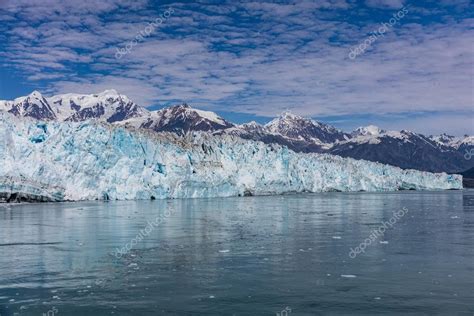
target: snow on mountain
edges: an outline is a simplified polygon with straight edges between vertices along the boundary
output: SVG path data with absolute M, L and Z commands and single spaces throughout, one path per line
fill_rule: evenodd
M 128 119 L 135 117 L 140 117 L 147 114 L 147 110 L 139 106 L 130 100 L 127 96 L 119 94 L 117 90 L 107 90 L 101 93 L 89 95 L 71 94 L 56 95 L 47 100 L 54 105 L 57 115 L 60 120 L 73 121 L 82 121 L 90 119 L 94 119 L 111 123 Z
M 468 151 L 472 151 L 474 147 L 474 136 L 470 136 L 466 135 L 460 139 L 454 146 L 458 148 L 458 150 L 463 152 Z
M 26 97 L 17 98 L 13 101 L 0 101 L 0 109 L 21 117 L 30 117 L 40 120 L 76 121 L 96 120 L 111 123 L 125 124 L 139 128 L 150 129 L 156 131 L 166 131 L 180 133 L 185 133 L 189 131 L 212 131 L 234 127 L 235 125 L 218 116 L 213 112 L 195 109 L 185 104 L 174 106 L 157 111 L 149 111 L 133 102 L 126 96 L 112 89 L 100 93 L 87 95 L 70 93 L 53 96 L 45 99 L 40 93 L 36 91 Z
M 386 132 L 386 131 L 381 129 L 378 127 L 374 125 L 370 125 L 365 127 L 360 127 L 355 130 L 351 133 L 351 136 L 355 137 L 360 136 L 377 136 L 381 134 Z
M 225 129 L 217 131 L 213 134 L 224 134 L 242 137 L 247 139 L 251 138 L 255 140 L 270 133 L 264 128 L 264 126 L 252 120 L 251 122 L 238 125 Z
M 461 147 L 467 147 L 474 146 L 474 136 L 465 135 L 462 137 L 457 137 L 445 134 L 442 134 L 438 136 L 430 136 L 429 138 L 434 141 L 442 145 L 443 145 L 458 149 Z
M 302 140 L 312 142 L 319 144 L 329 144 L 339 140 L 345 140 L 350 136 L 331 126 L 309 119 L 295 115 L 289 112 L 285 112 L 264 126 L 270 132 L 280 134 L 286 137 L 297 140 Z
M 458 149 L 447 144 L 441 143 L 421 134 L 416 133 L 405 130 L 399 132 L 378 130 L 371 133 L 365 133 L 355 132 L 353 137 L 345 141 L 333 143 L 335 144 L 327 151 L 332 154 L 359 159 L 363 159 L 388 164 L 395 165 L 405 169 L 414 169 L 435 172 L 450 172 L 454 173 L 462 171 L 472 167 L 474 162 L 464 159 L 463 154 Z
M 30 95 L 23 97 L 18 98 L 13 101 L 0 101 L 0 109 L 7 111 L 17 116 L 28 117 L 45 120 L 52 120 L 56 119 L 56 115 L 46 99 L 37 91 L 33 91 Z
M 43 97 L 37 90 L 25 97 L 18 98 L 13 101 L 0 101 L 0 109 L 21 117 L 31 117 L 39 120 L 80 121 L 91 119 L 108 122 L 110 123 L 124 120 L 135 117 L 146 115 L 148 111 L 134 103 L 127 97 L 114 90 L 107 90 L 101 93 L 89 95 L 73 94 L 68 94 L 58 95 L 48 98 Z
M 149 115 L 137 120 L 133 120 L 123 123 L 146 129 L 162 132 L 173 132 L 179 134 L 183 134 L 190 131 L 214 131 L 234 127 L 235 125 L 223 119 L 213 112 L 199 110 L 191 108 L 188 104 L 183 104 L 152 112 Z
M 338 141 L 333 144 L 333 147 L 341 146 L 343 144 L 349 144 L 353 145 L 364 144 L 371 144 L 373 145 L 380 144 L 383 139 L 391 139 L 396 140 L 402 142 L 410 142 L 410 138 L 414 136 L 416 137 L 418 134 L 409 131 L 403 130 L 399 132 L 397 131 L 389 131 L 381 129 L 379 127 L 372 125 L 364 127 L 360 127 L 355 130 L 351 133 L 351 137 L 346 139 L 342 141 Z
M 0 195 L 1 199 L 54 200 L 132 199 L 215 197 L 278 194 L 289 192 L 359 191 L 384 191 L 408 189 L 462 189 L 462 176 L 406 170 L 382 164 L 324 154 L 299 154 L 278 145 L 268 145 L 227 135 L 213 135 L 203 132 L 194 132 L 181 137 L 173 133 L 156 133 L 145 130 L 130 130 L 123 127 L 91 121 L 85 122 L 40 122 L 26 118 L 17 118 L 8 113 L 0 112 L 0 135 L 5 135 L 0 143 Z
M 221 135 L 223 134 L 237 136 L 244 139 L 259 141 L 268 144 L 277 144 L 288 147 L 290 149 L 296 152 L 302 152 L 306 153 L 311 152 L 323 152 L 328 145 L 320 142 L 319 140 L 315 141 L 307 141 L 303 138 L 293 138 L 285 136 L 277 132 L 273 132 L 266 127 L 255 122 L 251 122 L 220 130 L 214 132 L 215 135 Z
M 438 136 L 429 136 L 430 139 L 442 145 L 448 146 L 452 146 L 458 139 L 457 137 L 453 136 L 444 133 Z
M 250 122 L 239 125 L 240 128 L 249 132 L 252 132 L 263 133 L 265 130 L 264 126 L 254 121 L 252 121 Z

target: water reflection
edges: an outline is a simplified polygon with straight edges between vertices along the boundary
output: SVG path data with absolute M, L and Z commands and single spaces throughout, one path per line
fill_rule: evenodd
M 21 315 L 44 313 L 54 307 L 66 315 L 111 315 L 155 315 L 162 312 L 171 315 L 271 315 L 288 306 L 295 315 L 312 315 L 320 313 L 358 314 L 379 313 L 453 313 L 472 312 L 473 290 L 474 234 L 473 195 L 471 191 L 440 192 L 362 193 L 335 193 L 262 197 L 153 201 L 97 202 L 29 205 L 15 205 L 10 210 L 0 209 L 0 315 L 10 315 L 21 310 Z M 367 238 L 371 232 L 405 206 L 410 211 L 363 253 L 352 260 L 348 251 Z M 153 220 L 167 211 L 169 215 L 158 226 L 138 240 L 131 250 L 118 258 L 115 251 L 131 241 Z

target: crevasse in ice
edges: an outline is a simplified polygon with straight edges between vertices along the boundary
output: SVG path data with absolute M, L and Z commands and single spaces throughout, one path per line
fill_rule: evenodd
M 462 189 L 462 176 L 407 170 L 382 164 L 323 154 L 305 154 L 292 152 L 285 147 L 240 139 L 229 135 L 215 136 L 204 133 L 196 133 L 181 137 L 171 134 L 158 134 L 148 131 L 130 130 L 101 123 L 87 122 L 56 122 L 42 123 L 1 112 L 0 117 L 0 192 L 9 193 L 21 192 L 33 195 L 41 195 L 53 200 L 131 199 L 217 197 L 248 195 L 278 194 L 295 192 L 356 191 L 388 191 L 404 189 Z

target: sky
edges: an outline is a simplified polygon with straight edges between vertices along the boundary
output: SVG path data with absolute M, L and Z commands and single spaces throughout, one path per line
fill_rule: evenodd
M 141 105 L 153 109 L 185 102 L 196 108 L 214 111 L 237 123 L 253 120 L 263 123 L 285 111 L 315 119 L 348 131 L 360 126 L 374 124 L 386 129 L 399 130 L 406 129 L 427 134 L 449 133 L 453 135 L 474 134 L 474 5 L 470 0 L 448 1 L 364 0 L 206 1 L 85 0 L 0 0 L 0 99 L 10 100 L 37 90 L 47 96 L 63 93 L 97 93 L 107 89 L 115 89 Z

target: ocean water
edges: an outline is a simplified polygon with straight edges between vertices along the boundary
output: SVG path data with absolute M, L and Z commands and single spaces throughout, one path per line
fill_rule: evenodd
M 0 206 L 0 315 L 350 315 L 474 315 L 474 191 L 374 193 L 335 193 L 215 199 L 109 202 L 93 202 Z

